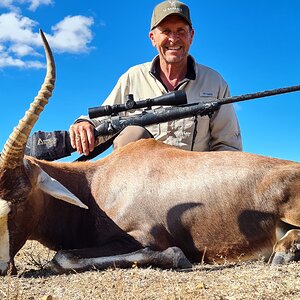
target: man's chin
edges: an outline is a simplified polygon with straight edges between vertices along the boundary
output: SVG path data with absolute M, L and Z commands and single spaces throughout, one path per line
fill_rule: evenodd
M 165 57 L 167 58 L 166 59 L 167 63 L 171 63 L 170 64 L 174 63 L 174 64 L 183 62 L 184 59 L 181 54 L 180 56 L 178 55 L 169 55 Z

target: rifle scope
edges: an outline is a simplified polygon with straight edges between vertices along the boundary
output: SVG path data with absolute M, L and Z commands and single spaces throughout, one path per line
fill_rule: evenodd
M 177 90 L 179 91 L 174 91 L 161 96 L 144 100 L 134 101 L 133 94 L 126 95 L 126 103 L 124 104 L 109 105 L 90 108 L 88 110 L 89 118 L 95 118 L 104 116 L 115 115 L 121 112 L 137 109 L 144 108 L 149 108 L 149 109 L 153 106 L 167 106 L 180 105 L 187 104 L 187 100 L 185 91 L 181 90 Z

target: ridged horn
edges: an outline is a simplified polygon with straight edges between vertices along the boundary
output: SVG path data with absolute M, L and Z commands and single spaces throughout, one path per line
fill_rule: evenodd
M 47 70 L 45 78 L 40 90 L 23 117 L 13 131 L 6 142 L 0 157 L 0 166 L 10 168 L 12 169 L 22 165 L 23 161 L 25 148 L 28 138 L 33 127 L 38 119 L 40 114 L 44 109 L 44 108 L 52 94 L 54 87 L 56 75 L 54 59 L 49 45 L 42 30 L 40 30 L 40 34 L 42 39 L 45 52 L 46 56 L 47 66 Z

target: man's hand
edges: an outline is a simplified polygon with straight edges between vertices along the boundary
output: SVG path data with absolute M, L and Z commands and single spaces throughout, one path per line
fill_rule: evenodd
M 76 123 L 72 125 L 71 126 L 69 130 L 71 142 L 72 147 L 77 150 L 78 153 L 81 154 L 87 155 L 94 150 L 95 141 L 94 132 L 94 126 L 90 123 L 86 121 Z

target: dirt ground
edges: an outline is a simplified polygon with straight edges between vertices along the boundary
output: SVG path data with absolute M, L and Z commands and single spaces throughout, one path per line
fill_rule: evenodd
M 18 276 L 4 277 L 0 279 L 0 299 L 37 299 L 46 300 L 107 299 L 111 300 L 119 299 L 200 299 L 300 299 L 300 281 L 299 277 L 300 263 L 293 263 L 287 266 L 273 267 L 261 261 L 236 264 L 225 263 L 221 265 L 196 265 L 190 272 L 184 272 L 149 268 L 143 269 L 135 267 L 126 270 L 112 269 L 101 271 L 94 270 L 89 272 L 65 275 L 54 275 L 49 269 L 47 263 L 55 254 L 36 242 L 27 242 L 16 258 L 16 265 L 19 271 Z

